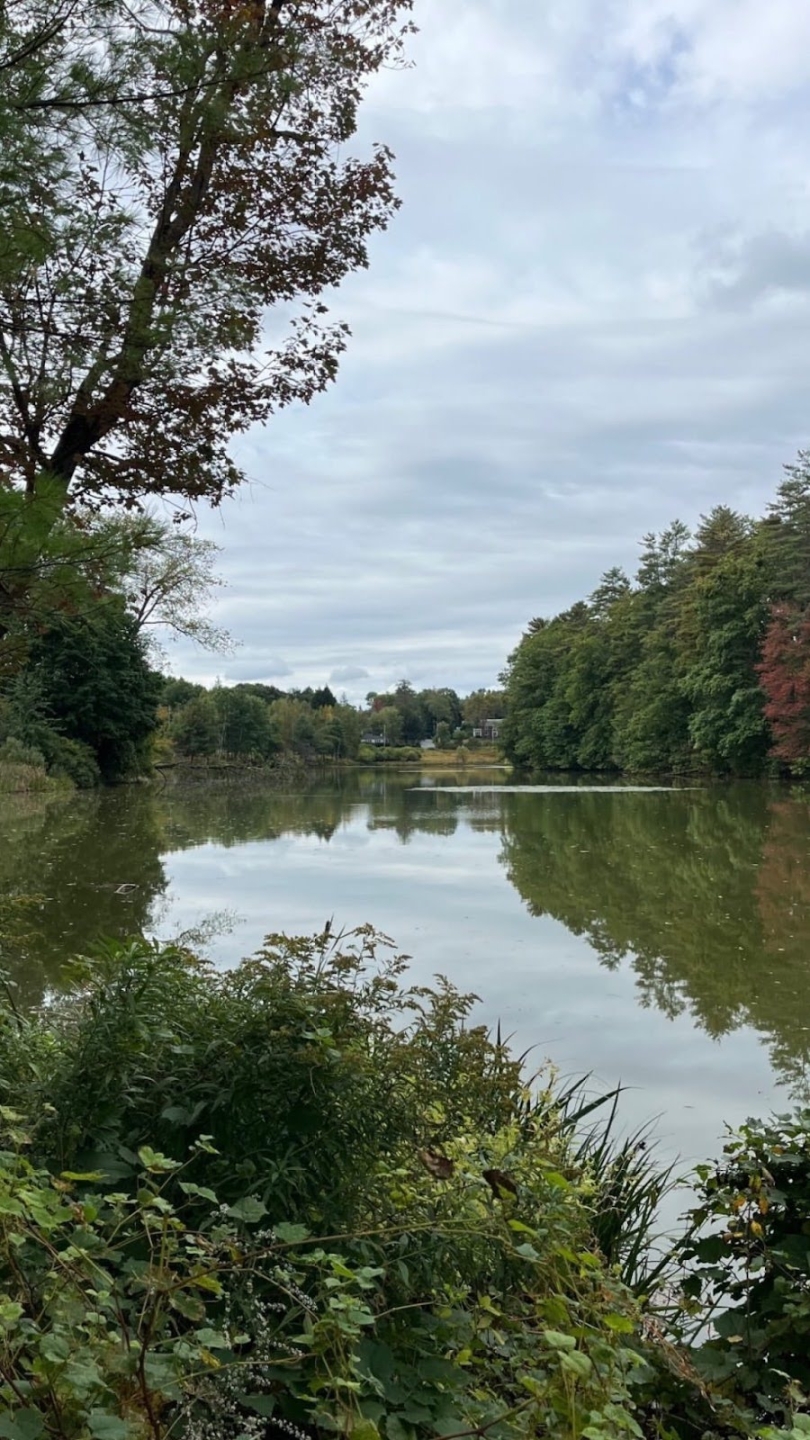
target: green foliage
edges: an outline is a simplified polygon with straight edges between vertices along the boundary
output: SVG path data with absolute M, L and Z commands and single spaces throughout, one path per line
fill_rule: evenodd
M 696 1352 L 696 1365 L 702 1377 L 721 1392 L 738 1398 L 755 1420 L 787 1424 L 799 1412 L 810 1417 L 810 1111 L 805 1109 L 762 1122 L 749 1121 L 726 1143 L 724 1163 L 699 1169 L 699 1204 L 692 1212 L 690 1230 L 678 1253 L 687 1275 L 683 1285 L 687 1329 L 691 1314 L 703 1328 L 711 1316 L 712 1332 Z
M 41 693 L 49 727 L 70 740 L 90 748 L 104 780 L 119 780 L 145 767 L 148 741 L 157 723 L 158 677 L 151 672 L 137 627 L 120 602 L 110 597 L 86 615 L 57 615 L 29 647 L 26 680 Z M 63 771 L 80 764 L 77 752 L 59 754 L 57 745 L 53 760 Z
M 807 1216 L 810 1212 L 810 1111 L 748 1125 L 728 1143 L 724 1164 L 699 1170 L 699 1201 L 688 1231 L 669 1256 L 652 1245 L 656 1209 L 670 1180 L 641 1136 L 617 1136 L 618 1096 L 590 1099 L 579 1086 L 529 1085 L 504 1043 L 470 1022 L 472 1000 L 441 980 L 433 990 L 404 984 L 404 962 L 384 939 L 366 927 L 348 936 L 270 937 L 259 955 L 223 975 L 182 949 L 134 941 L 74 963 L 67 997 L 29 1016 L 0 995 L 0 1430 L 7 1440 L 142 1440 L 229 1440 L 262 1434 L 420 1440 L 435 1436 L 617 1440 L 622 1436 L 803 1437 L 810 1404 Z M 682 1278 L 682 1296 L 673 1294 L 673 1260 Z M 659 1307 L 644 1315 L 633 1291 Z
M 100 1191 L 98 1174 L 52 1174 L 24 1158 L 27 1139 L 21 1117 L 6 1107 L 0 1113 L 4 1144 L 0 1154 L 0 1432 L 8 1440 L 35 1440 L 51 1434 L 70 1440 L 124 1440 L 168 1434 L 167 1409 L 175 1414 L 190 1403 L 200 1376 L 218 1368 L 220 1353 L 233 1343 L 218 1321 L 224 1287 L 240 1254 L 240 1267 L 257 1263 L 249 1252 L 241 1259 L 244 1231 L 236 1216 L 221 1215 L 214 1195 L 202 1201 L 195 1191 L 195 1220 L 193 1230 L 183 1220 L 183 1196 L 182 1167 L 145 1147 L 137 1161 L 136 1193 Z M 181 1204 L 172 1204 L 165 1196 L 168 1175 Z
M 220 687 L 214 689 L 211 700 L 218 723 L 218 747 L 227 755 L 235 757 L 252 757 L 266 760 L 278 748 L 268 708 L 262 700 L 237 688 Z
M 360 744 L 357 759 L 364 764 L 407 764 L 418 763 L 422 757 L 421 748 L 408 746 L 381 746 Z
M 384 741 L 385 745 L 393 747 L 401 747 L 405 742 L 405 728 L 401 708 L 389 703 L 373 710 L 368 723 L 368 729 L 370 733 L 380 736 Z
M 51 774 L 47 774 L 45 750 L 50 761 L 49 743 L 70 749 L 72 742 L 65 741 L 54 732 L 43 729 L 40 737 L 42 749 L 27 746 L 13 736 L 9 736 L 0 746 L 0 793 L 24 793 L 50 791 L 58 787 L 60 781 L 81 784 L 78 773 L 83 767 L 78 763 L 73 774 L 67 766 L 53 768 Z M 86 763 L 97 778 L 98 774 L 91 754 Z M 91 778 L 88 783 L 96 783 Z
M 77 965 L 72 996 L 29 1019 L 1 1007 L 0 1100 L 11 1140 L 0 1160 L 1 1394 L 23 1440 L 28 1425 L 73 1437 L 163 1437 L 180 1430 L 200 1440 L 235 1440 L 274 1419 L 284 1434 L 419 1440 L 467 1433 L 519 1440 L 528 1435 L 604 1440 L 642 1433 L 635 1412 L 639 1316 L 631 1294 L 601 1258 L 593 1236 L 599 1193 L 599 1164 L 572 1149 L 572 1106 L 549 1090 L 527 1091 L 518 1059 L 469 1021 L 471 1001 L 443 981 L 434 992 L 401 985 L 403 962 L 366 928 L 340 940 L 271 938 L 259 956 L 223 976 L 183 951 L 136 942 Z
M 220 724 L 216 709 L 210 696 L 203 694 L 189 700 L 183 707 L 177 718 L 172 720 L 170 734 L 180 754 L 195 758 L 211 755 L 218 749 L 220 737 Z
M 102 777 L 100 767 L 93 748 L 82 740 L 69 738 L 46 726 L 39 733 L 39 740 L 45 753 L 50 773 L 56 776 L 64 776 L 80 789 L 90 789 L 100 784 Z
M 780 759 L 799 773 L 806 759 L 802 745 L 810 720 L 805 692 L 798 694 L 795 673 L 807 664 L 806 644 L 792 646 L 791 670 L 774 651 L 767 666 L 762 663 L 771 615 L 788 603 L 795 633 L 804 637 L 803 621 L 810 610 L 810 460 L 804 454 L 790 467 L 768 516 L 757 524 L 721 505 L 703 519 L 694 538 L 677 520 L 660 535 L 646 535 L 634 587 L 619 569 L 609 570 L 588 600 L 549 620 L 534 620 L 508 663 L 505 676 L 507 709 L 502 735 L 508 758 L 531 769 L 588 770 L 619 769 L 631 773 L 707 771 L 717 774 L 759 775 Z M 785 730 L 791 742 L 773 745 Z

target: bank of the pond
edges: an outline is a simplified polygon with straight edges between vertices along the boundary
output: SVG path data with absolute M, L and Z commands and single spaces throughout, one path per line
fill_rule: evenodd
M 705 1171 L 703 1200 L 716 1235 L 697 1220 L 671 1255 L 662 1257 L 653 1235 L 655 1209 L 668 1182 L 641 1136 L 618 1140 L 611 1123 L 616 1101 L 595 1103 L 580 1089 L 530 1081 L 501 1039 L 469 1023 L 471 1000 L 450 986 L 411 989 L 401 959 L 368 927 L 344 937 L 270 938 L 258 957 L 222 974 L 181 948 L 137 942 L 104 948 L 74 968 L 63 1000 L 28 1015 L 0 996 L 0 1431 L 6 1440 L 151 1440 L 345 1436 L 360 1440 L 426 1440 L 430 1437 L 686 1437 L 806 1433 L 807 1262 L 789 1238 L 809 1217 L 807 1116 L 741 1137 L 721 1168 Z M 717 1297 L 732 1319 L 708 1345 L 688 1346 Z M 687 1265 L 690 1277 L 678 1304 L 673 1290 Z
M 468 768 L 511 771 L 511 767 L 497 750 L 490 748 L 424 749 L 420 747 L 364 746 L 356 759 L 335 758 L 308 760 L 293 754 L 279 756 L 267 761 L 253 761 L 243 758 L 178 758 L 157 761 L 152 768 L 156 775 L 178 777 L 191 776 L 195 778 L 249 775 L 255 777 L 297 776 L 307 777 L 378 766 L 413 769 L 461 771 Z

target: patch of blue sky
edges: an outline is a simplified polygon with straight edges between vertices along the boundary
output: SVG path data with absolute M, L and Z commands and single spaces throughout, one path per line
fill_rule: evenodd
M 683 59 L 691 50 L 691 41 L 684 32 L 673 29 L 667 37 L 666 43 L 650 61 L 641 61 L 636 57 L 630 57 L 618 68 L 612 95 L 613 112 L 633 118 L 664 107 L 678 90 L 683 72 Z

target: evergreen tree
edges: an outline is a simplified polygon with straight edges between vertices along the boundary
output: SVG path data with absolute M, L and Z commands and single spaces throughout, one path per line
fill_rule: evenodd
M 706 762 L 714 770 L 746 774 L 761 773 L 768 750 L 770 738 L 764 708 L 764 698 L 757 670 L 766 615 L 764 574 L 750 555 L 729 553 L 697 582 L 693 606 L 696 624 L 692 657 L 684 673 L 682 688 L 690 702 L 689 735 L 697 758 Z

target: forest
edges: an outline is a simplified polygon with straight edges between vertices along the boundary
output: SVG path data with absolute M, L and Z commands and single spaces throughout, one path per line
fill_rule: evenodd
M 703 773 L 750 776 L 805 774 L 810 756 L 810 454 L 803 452 L 789 467 L 764 517 L 755 520 L 720 505 L 703 518 L 693 536 L 681 521 L 644 538 L 639 567 L 632 581 L 621 568 L 608 569 L 591 595 L 557 616 L 533 619 L 509 661 L 504 677 L 508 710 L 502 733 L 506 754 L 517 765 L 535 770 Z

